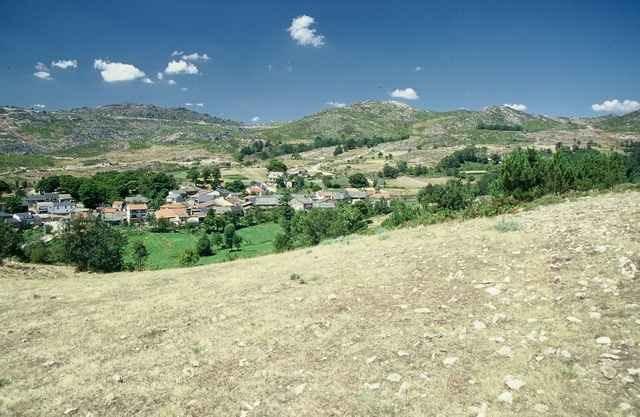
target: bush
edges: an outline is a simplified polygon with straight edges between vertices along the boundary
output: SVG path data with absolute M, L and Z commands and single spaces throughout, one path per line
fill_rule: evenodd
M 213 252 L 210 240 L 206 234 L 203 234 L 199 240 L 198 240 L 196 249 L 199 256 L 209 256 L 213 255 Z
M 505 233 L 506 232 L 511 232 L 520 230 L 520 225 L 517 221 L 510 219 L 501 219 L 496 223 L 495 228 L 497 231 Z
M 22 242 L 22 236 L 19 231 L 19 230 L 8 224 L 4 223 L 0 223 L 0 263 L 1 265 L 4 259 L 13 256 L 17 256 L 21 254 L 20 246 Z
M 196 265 L 199 261 L 200 257 L 196 251 L 191 249 L 188 249 L 181 255 L 180 260 L 180 264 L 183 266 L 192 266 Z
M 428 208 L 433 205 L 439 209 L 456 210 L 461 210 L 467 207 L 474 198 L 474 194 L 470 187 L 465 185 L 459 180 L 450 180 L 444 185 L 434 185 L 430 184 L 418 192 L 417 198 L 419 202 L 424 208 Z
M 365 175 L 361 173 L 355 173 L 349 177 L 349 182 L 352 187 L 359 188 L 363 188 L 368 186 L 368 181 Z
M 138 241 L 134 244 L 133 251 L 133 267 L 139 271 L 143 270 L 147 258 L 149 254 L 146 247 L 142 241 Z

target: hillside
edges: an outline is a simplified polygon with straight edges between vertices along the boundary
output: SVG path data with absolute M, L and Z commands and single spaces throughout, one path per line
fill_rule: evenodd
M 485 218 L 358 237 L 294 252 L 198 268 L 108 275 L 76 274 L 64 268 L 17 265 L 0 268 L 0 319 L 3 324 L 0 348 L 0 415 L 235 416 L 604 416 L 629 416 L 637 414 L 640 375 L 638 283 L 640 192 L 589 197 L 516 214 L 505 219 Z M 289 279 L 295 272 L 303 281 Z
M 0 152 L 37 153 L 77 153 L 127 148 L 133 141 L 135 147 L 157 143 L 215 142 L 237 136 L 241 129 L 239 123 L 213 117 L 182 108 L 163 108 L 153 105 L 123 104 L 91 108 L 83 108 L 51 112 L 12 107 L 0 107 Z
M 640 110 L 624 115 L 608 117 L 599 119 L 597 126 L 602 129 L 615 132 L 633 132 L 637 133 L 640 132 Z
M 317 136 L 324 138 L 355 139 L 379 137 L 384 138 L 396 138 L 410 134 L 410 128 L 419 112 L 408 105 L 394 101 L 380 102 L 366 101 L 342 108 L 333 108 L 302 118 L 302 119 L 264 130 L 262 133 L 265 139 L 284 142 L 313 140 Z

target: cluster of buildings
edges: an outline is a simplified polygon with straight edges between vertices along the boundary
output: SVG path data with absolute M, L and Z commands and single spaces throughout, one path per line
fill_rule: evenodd
M 268 182 L 253 182 L 241 193 L 235 193 L 220 187 L 214 190 L 185 185 L 178 189 L 169 191 L 164 203 L 156 209 L 151 209 L 149 199 L 140 195 L 128 197 L 123 200 L 113 201 L 111 205 L 90 210 L 75 201 L 71 195 L 63 193 L 41 193 L 28 195 L 23 201 L 27 211 L 15 214 L 8 214 L 0 211 L 0 220 L 12 222 L 20 226 L 31 226 L 44 223 L 61 226 L 65 221 L 75 217 L 98 216 L 110 224 L 143 224 L 152 219 L 168 221 L 176 225 L 191 224 L 198 224 L 212 211 L 217 214 L 224 214 L 228 213 L 242 215 L 251 209 L 272 209 L 281 206 L 282 195 L 277 193 L 277 188 L 270 178 Z M 352 203 L 369 199 L 389 200 L 391 196 L 385 192 L 371 188 L 363 189 L 348 188 L 343 190 L 318 191 L 310 194 L 293 194 L 288 204 L 296 211 L 307 210 L 315 208 L 334 208 L 340 203 Z

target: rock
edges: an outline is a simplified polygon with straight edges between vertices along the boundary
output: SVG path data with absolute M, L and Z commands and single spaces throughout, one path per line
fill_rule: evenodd
M 512 349 L 508 346 L 502 346 L 496 353 L 499 355 L 505 357 L 512 357 Z
M 331 294 L 326 298 L 330 301 L 336 300 L 337 298 L 338 297 L 334 294 Z
M 483 402 L 477 409 L 477 412 L 476 417 L 487 417 L 488 408 L 488 404 Z
M 513 376 L 509 375 L 507 375 L 504 380 L 505 385 L 510 389 L 514 391 L 517 391 L 525 385 L 526 383 L 519 379 Z
M 535 404 L 533 408 L 534 410 L 535 411 L 539 413 L 547 413 L 549 409 L 549 407 L 543 404 L 537 403 L 539 404 Z
M 489 287 L 485 289 L 485 293 L 486 292 L 491 296 L 495 296 L 499 294 L 500 294 L 501 290 L 499 288 L 493 287 Z
M 609 345 L 611 344 L 611 340 L 610 338 L 605 336 L 601 336 L 596 339 L 596 343 L 602 345 Z
M 428 308 L 416 308 L 418 309 L 414 309 L 414 313 L 423 314 L 431 313 L 431 310 Z
M 569 322 L 578 324 L 582 322 L 581 320 L 577 318 L 572 316 L 569 316 L 566 318 Z
M 388 375 L 386 379 L 391 382 L 399 382 L 402 378 L 402 376 L 396 373 L 392 373 Z
M 622 275 L 627 278 L 632 279 L 636 277 L 637 271 L 637 266 L 628 258 L 623 256 L 619 258 L 619 268 Z
M 608 364 L 603 364 L 600 369 L 603 376 L 607 378 L 608 379 L 612 379 L 616 376 L 617 372 L 615 368 Z
M 443 360 L 443 364 L 446 366 L 451 366 L 455 364 L 458 360 L 460 358 L 456 357 L 448 357 Z
M 72 415 L 78 412 L 79 409 L 77 408 L 69 408 L 65 410 L 63 414 L 66 415 Z
M 116 374 L 114 376 L 113 374 L 112 380 L 117 383 L 124 383 L 124 379 L 122 375 Z
M 502 393 L 497 397 L 497 401 L 499 402 L 508 404 L 512 404 L 513 400 L 513 397 L 511 392 L 510 391 L 506 391 Z
M 410 386 L 409 382 L 405 381 L 404 381 L 400 386 L 398 391 L 396 395 L 399 396 L 407 395 L 406 394 L 408 390 L 409 390 Z
M 631 410 L 633 408 L 630 403 L 623 402 L 619 404 L 619 406 L 620 410 L 625 411 Z
M 589 315 L 590 318 L 596 320 L 601 318 L 601 313 L 597 312 L 590 312 Z
M 632 376 L 636 376 L 640 375 L 640 368 L 629 368 L 628 370 L 627 368 L 627 373 Z
M 306 384 L 300 384 L 293 388 L 293 390 L 292 390 L 295 395 L 301 395 L 304 391 L 306 387 Z
M 372 356 L 366 359 L 366 363 L 369 364 L 373 363 L 377 358 L 377 356 Z
M 377 390 L 380 388 L 381 384 L 379 383 L 365 383 L 364 386 L 369 390 Z
M 399 357 L 403 357 L 410 356 L 411 354 L 410 352 L 404 351 L 400 350 L 402 351 L 398 351 L 397 353 Z
M 476 330 L 482 330 L 486 329 L 486 325 L 484 322 L 477 320 L 473 322 L 473 328 Z

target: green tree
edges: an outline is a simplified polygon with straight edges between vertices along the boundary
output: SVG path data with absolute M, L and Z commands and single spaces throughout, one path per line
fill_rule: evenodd
M 334 149 L 333 155 L 336 156 L 337 156 L 343 153 L 344 151 L 342 146 L 341 145 L 337 145 Z
M 352 187 L 359 188 L 363 188 L 368 186 L 368 181 L 366 176 L 362 173 L 356 173 L 350 176 L 349 177 L 349 182 Z
M 64 245 L 65 261 L 74 265 L 81 271 L 112 272 L 123 270 L 123 253 L 128 240 L 121 232 L 99 219 L 76 219 L 67 226 L 61 237 Z
M 106 201 L 106 194 L 104 190 L 98 184 L 93 181 L 87 181 L 80 186 L 78 192 L 79 198 L 80 200 L 86 208 L 94 209 Z
M 21 212 L 25 209 L 25 205 L 23 201 L 23 198 L 17 195 L 6 197 L 3 201 L 5 208 L 8 213 L 17 213 Z
M 225 248 L 231 249 L 234 245 L 234 238 L 236 234 L 236 229 L 234 225 L 232 224 L 227 224 L 224 228 L 223 236 L 224 240 L 224 244 Z
M 148 251 L 143 241 L 139 240 L 140 241 L 136 241 L 133 247 L 133 259 L 135 266 L 138 271 L 142 271 L 144 268 L 146 260 L 149 255 Z
M 267 170 L 269 171 L 286 172 L 287 170 L 287 166 L 281 161 L 277 159 L 271 159 L 267 165 Z
M 56 191 L 60 186 L 60 178 L 57 176 L 48 176 L 50 177 L 45 177 L 39 180 L 35 187 L 38 192 L 44 193 L 48 193 Z
M 4 259 L 9 257 L 14 256 L 20 255 L 20 246 L 22 242 L 22 235 L 18 229 L 6 223 L 0 223 L 0 264 L 2 264 Z
M 213 255 L 213 252 L 211 242 L 207 234 L 203 234 L 198 241 L 196 247 L 198 255 L 204 257 Z
M 196 265 L 199 261 L 200 257 L 196 251 L 192 249 L 188 249 L 181 255 L 180 260 L 180 264 L 183 266 L 192 266 Z
M 12 189 L 10 184 L 3 180 L 0 180 L 0 196 L 2 196 L 2 194 L 11 192 Z
M 237 179 L 225 184 L 225 188 L 229 190 L 230 191 L 240 193 L 244 191 L 245 187 L 242 181 L 238 179 Z
M 200 177 L 200 173 L 198 168 L 196 167 L 191 167 L 187 172 L 187 178 L 195 184 L 198 184 L 198 181 Z

